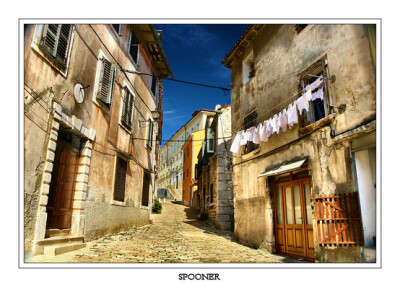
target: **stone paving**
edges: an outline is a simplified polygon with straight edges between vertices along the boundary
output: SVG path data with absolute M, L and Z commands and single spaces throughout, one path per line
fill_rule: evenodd
M 46 262 L 107 263 L 232 263 L 256 263 L 305 262 L 292 258 L 271 254 L 265 251 L 253 249 L 238 242 L 234 239 L 232 232 L 219 230 L 214 227 L 210 222 L 197 220 L 195 212 L 186 206 L 169 202 L 163 203 L 162 214 L 153 214 L 153 224 L 109 235 L 88 243 L 86 248 L 56 256 L 37 255 L 32 258 L 28 262 Z

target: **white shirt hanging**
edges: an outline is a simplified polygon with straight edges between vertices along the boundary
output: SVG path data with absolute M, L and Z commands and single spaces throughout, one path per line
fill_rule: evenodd
M 259 144 L 260 142 L 259 127 L 260 127 L 259 125 L 253 128 L 253 135 L 252 142 L 255 144 Z
M 242 135 L 242 131 L 241 131 L 237 133 L 233 142 L 232 143 L 230 150 L 233 153 L 238 153 L 240 148 L 240 143 Z
M 290 128 L 294 126 L 293 125 L 298 123 L 298 118 L 296 102 L 291 106 L 289 107 L 287 111 L 288 121 L 288 125 Z
M 288 119 L 287 118 L 287 113 L 286 109 L 283 109 L 278 115 L 278 116 L 280 120 L 280 125 L 282 129 L 283 132 L 286 132 L 287 128 Z
M 309 103 L 308 99 L 304 96 L 302 96 L 296 100 L 297 107 L 299 111 L 300 115 L 304 109 L 308 112 L 309 110 Z
M 272 119 L 272 122 L 271 122 L 273 130 L 273 133 L 275 133 L 279 134 L 279 123 L 280 125 L 277 114 L 276 113 Z
M 260 140 L 265 142 L 268 141 L 267 128 L 267 122 L 265 121 L 264 123 L 260 123 L 259 126 L 259 128 Z
M 319 99 L 323 100 L 324 98 L 323 88 L 318 89 L 314 94 L 313 92 L 311 100 L 313 101 L 317 99 Z

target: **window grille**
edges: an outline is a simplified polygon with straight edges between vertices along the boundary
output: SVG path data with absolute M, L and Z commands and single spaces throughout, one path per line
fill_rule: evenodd
M 258 116 L 257 111 L 253 111 L 244 118 L 244 130 L 246 130 L 249 128 L 257 125 L 257 118 Z M 257 144 L 252 143 L 254 142 L 248 142 L 245 146 L 244 153 L 246 154 L 258 148 L 260 146 Z

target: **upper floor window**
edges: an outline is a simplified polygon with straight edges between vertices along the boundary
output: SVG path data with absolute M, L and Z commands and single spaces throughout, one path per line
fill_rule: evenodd
M 100 68 L 99 81 L 97 89 L 96 98 L 98 100 L 108 108 L 110 108 L 112 100 L 114 85 L 115 72 L 115 68 L 113 64 L 109 60 L 102 56 L 99 61 Z
M 147 128 L 147 141 L 146 146 L 151 150 L 153 146 L 153 121 L 149 117 Z
M 254 61 L 253 52 L 251 52 L 245 59 L 243 62 L 243 86 L 255 76 Z
M 133 95 L 127 87 L 125 87 L 123 96 L 122 113 L 121 118 L 121 122 L 126 128 L 131 129 L 132 123 L 133 110 L 134 102 L 133 104 L 134 99 Z
M 215 151 L 215 133 L 214 129 L 210 128 L 207 128 L 207 132 L 206 136 L 207 142 L 207 153 L 214 153 Z
M 67 66 L 68 59 L 71 42 L 72 33 L 73 25 L 69 24 L 47 24 L 49 25 L 44 25 L 43 32 L 40 42 L 40 46 L 55 62 L 61 69 L 65 70 Z
M 118 36 L 120 36 L 121 26 L 121 24 L 112 24 L 113 29 L 114 29 Z
M 243 126 L 245 131 L 247 129 L 257 125 L 257 119 L 258 115 L 256 110 L 254 110 L 254 111 L 248 114 L 244 119 Z M 246 154 L 258 148 L 259 145 L 254 143 L 250 141 L 245 145 L 244 153 Z
M 151 91 L 154 97 L 156 97 L 157 80 L 157 78 L 154 72 L 153 73 L 151 85 Z
M 136 65 L 138 63 L 139 49 L 139 40 L 134 30 L 132 30 L 131 34 L 131 38 L 129 44 L 129 54 Z
M 298 34 L 305 29 L 308 25 L 309 24 L 296 24 L 294 25 L 295 29 L 297 35 Z
M 324 60 L 320 60 L 307 69 L 300 78 L 300 88 L 305 92 L 311 89 L 311 100 L 309 103 L 309 111 L 303 110 L 303 118 L 305 122 L 305 125 L 315 122 L 325 117 L 329 114 L 329 98 L 326 79 L 327 78 L 327 66 Z

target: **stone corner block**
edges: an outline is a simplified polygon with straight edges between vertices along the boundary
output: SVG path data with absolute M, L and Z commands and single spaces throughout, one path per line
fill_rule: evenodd
M 61 105 L 56 102 L 53 102 L 53 105 L 54 113 L 56 113 L 60 115 L 62 115 L 62 109 Z
M 96 134 L 96 130 L 92 128 L 90 128 L 89 135 L 89 137 L 88 138 L 92 141 L 94 141 Z
M 82 120 L 81 120 L 74 115 L 72 117 L 72 124 L 75 129 L 79 131 L 81 130 L 82 124 Z

